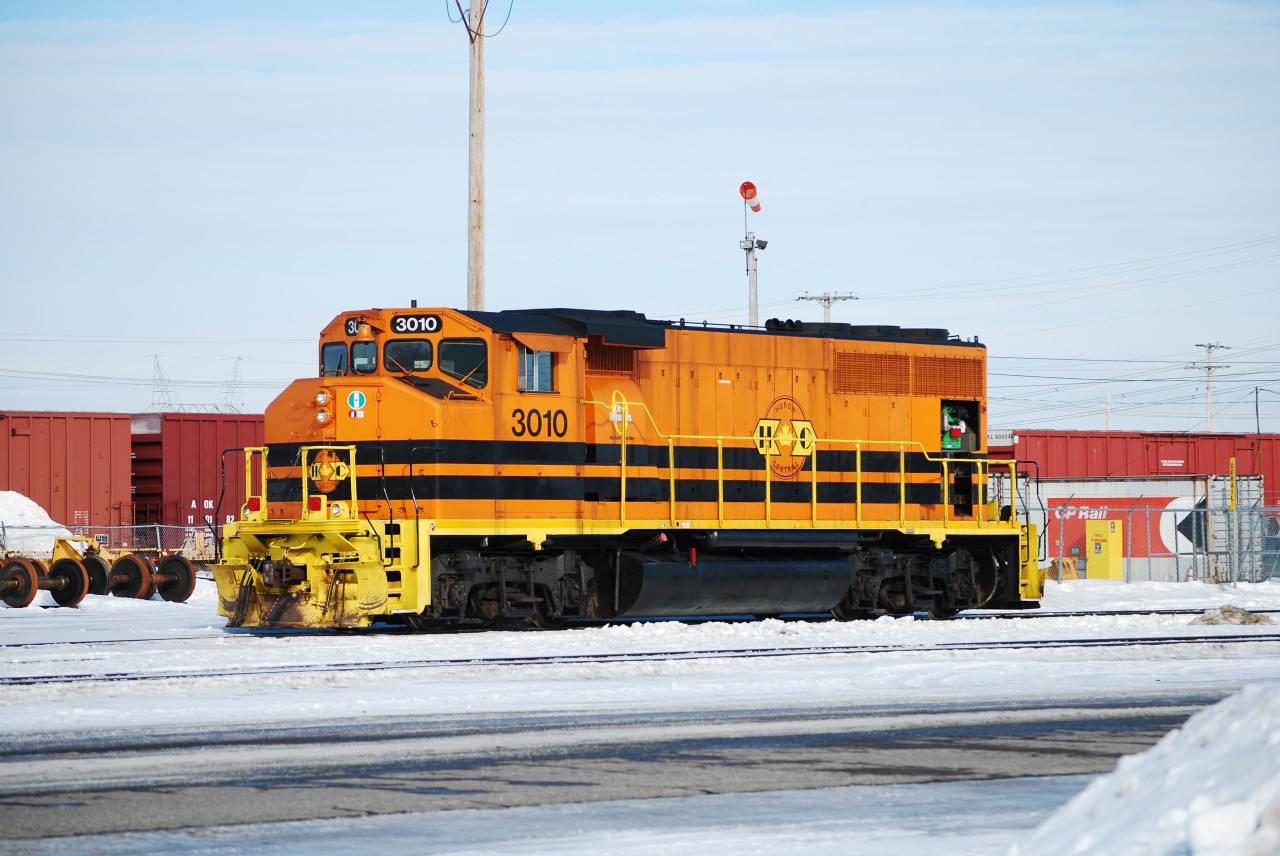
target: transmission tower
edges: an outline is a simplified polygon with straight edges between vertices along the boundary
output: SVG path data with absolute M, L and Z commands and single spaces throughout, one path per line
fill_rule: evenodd
M 242 386 L 241 364 L 242 358 L 237 355 L 230 374 L 221 391 L 215 406 L 218 412 L 233 413 L 242 413 L 244 404 Z
M 156 353 L 153 364 L 153 391 L 151 409 L 156 412 L 173 412 L 175 407 L 166 375 L 158 355 Z
M 154 354 L 152 412 L 171 413 L 205 413 L 212 412 L 241 413 L 243 408 L 242 378 L 240 368 L 241 357 L 237 357 L 230 374 L 215 403 L 189 403 L 175 401 L 169 382 L 158 354 Z

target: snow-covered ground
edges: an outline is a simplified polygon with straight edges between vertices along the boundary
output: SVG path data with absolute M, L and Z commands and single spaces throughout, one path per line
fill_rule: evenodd
M 615 854 L 678 853 L 748 849 L 783 853 L 938 854 L 1280 854 L 1280 642 L 1207 646 L 1032 649 L 1018 645 L 1037 639 L 1098 639 L 1275 633 L 1280 625 L 1191 625 L 1192 616 L 1082 615 L 1085 611 L 1161 608 L 1280 610 L 1280 581 L 1231 587 L 1192 583 L 1049 582 L 1043 610 L 1069 614 L 1050 618 L 982 618 L 940 622 L 906 618 L 859 622 L 650 622 L 549 632 L 260 634 L 225 629 L 211 582 L 202 580 L 186 605 L 90 596 L 76 609 L 58 609 L 45 591 L 29 609 L 0 608 L 0 678 L 64 675 L 175 675 L 170 679 L 10 685 L 0 695 L 0 741 L 37 741 L 45 734 L 267 722 L 325 722 L 410 715 L 452 717 L 595 712 L 648 713 L 902 705 L 921 711 L 961 702 L 1150 699 L 1168 695 L 1224 698 L 1147 752 L 1124 759 L 1113 774 L 937 784 L 848 787 L 398 815 L 37 841 L 6 840 L 0 822 L 0 849 L 7 853 L 126 852 L 291 853 L 303 846 L 329 852 L 592 852 L 603 845 Z M 619 663 L 545 663 L 517 668 L 484 662 L 500 657 L 629 654 Z M 760 648 L 797 651 L 794 656 L 746 659 L 714 656 L 714 652 Z M 891 646 L 892 652 L 803 653 L 800 649 L 861 645 Z M 711 652 L 695 659 L 655 660 L 638 655 L 674 651 Z M 1001 642 L 996 649 L 964 650 L 944 645 Z M 393 664 L 390 671 L 363 670 L 363 664 Z M 442 666 L 427 661 L 470 661 Z
M 178 673 L 214 668 L 227 673 L 211 679 L 8 687 L 0 698 L 0 735 L 113 728 L 429 714 L 690 710 L 863 702 L 931 704 L 966 700 L 1155 694 L 1164 686 L 1236 694 L 1091 785 L 1086 777 L 748 794 L 383 817 L 119 836 L 83 844 L 87 852 L 290 852 L 300 839 L 348 842 L 372 853 L 402 852 L 425 835 L 444 852 L 562 852 L 575 848 L 564 829 L 581 829 L 581 848 L 608 831 L 611 850 L 621 853 L 691 852 L 714 846 L 766 846 L 779 852 L 848 852 L 852 841 L 860 853 L 1053 853 L 1263 854 L 1280 852 L 1280 647 L 1231 645 L 1204 655 L 1162 654 L 1160 649 L 961 652 L 931 649 L 947 643 L 1274 631 L 1272 626 L 1191 626 L 1189 616 L 1081 616 L 933 621 L 887 618 L 872 622 L 642 623 L 551 632 L 499 632 L 432 635 L 397 633 L 263 635 L 227 630 L 215 611 L 214 587 L 203 580 L 187 605 L 89 596 L 78 609 L 56 609 L 46 592 L 27 610 L 0 608 L 0 676 Z M 1081 581 L 1049 585 L 1043 608 L 1057 612 L 1158 607 L 1280 609 L 1280 582 L 1239 586 Z M 685 661 L 537 665 L 522 669 L 485 667 L 483 659 L 509 656 L 814 647 L 857 644 L 902 646 L 903 655 L 805 656 L 746 661 L 711 657 Z M 307 666 L 474 658 L 478 663 L 383 672 L 308 672 Z M 15 852 L 67 852 L 69 841 L 6 842 Z M 297 667 L 283 674 L 252 675 L 253 668 Z

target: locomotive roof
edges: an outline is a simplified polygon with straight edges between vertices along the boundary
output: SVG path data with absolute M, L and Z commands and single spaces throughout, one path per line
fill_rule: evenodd
M 466 311 L 460 312 L 499 333 L 544 333 L 582 337 L 598 335 L 610 344 L 652 348 L 665 346 L 665 332 L 669 329 L 704 329 L 731 332 L 858 340 L 904 341 L 982 347 L 978 340 L 963 341 L 943 328 L 905 328 L 889 325 L 861 325 L 769 319 L 762 330 L 743 326 L 651 319 L 637 311 L 546 308 L 494 312 Z

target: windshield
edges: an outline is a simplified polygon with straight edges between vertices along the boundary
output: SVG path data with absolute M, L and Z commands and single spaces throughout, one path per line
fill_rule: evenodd
M 431 341 L 424 339 L 398 339 L 387 342 L 384 349 L 384 365 L 388 371 L 400 373 L 411 373 L 429 370 L 433 363 L 433 350 Z
M 351 347 L 351 357 L 353 370 L 358 373 L 373 373 L 377 368 L 377 346 L 375 342 L 354 342 Z
M 321 357 L 321 376 L 338 376 L 345 375 L 347 370 L 347 347 L 345 343 L 330 343 L 323 345 Z

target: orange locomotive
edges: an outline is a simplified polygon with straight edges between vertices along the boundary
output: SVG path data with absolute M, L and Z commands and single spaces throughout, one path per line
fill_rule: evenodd
M 769 321 L 764 330 L 649 320 L 639 313 L 560 309 L 473 312 L 415 307 L 344 312 L 321 332 L 319 377 L 295 381 L 266 409 L 265 448 L 245 450 L 249 495 L 238 520 L 227 525 L 215 573 L 223 612 L 232 625 L 272 627 L 354 627 L 394 621 L 418 628 L 532 620 L 545 627 L 576 619 L 829 612 L 838 618 L 1035 606 L 1039 580 L 1026 529 L 992 501 L 985 443 L 986 351 L 938 330 Z

